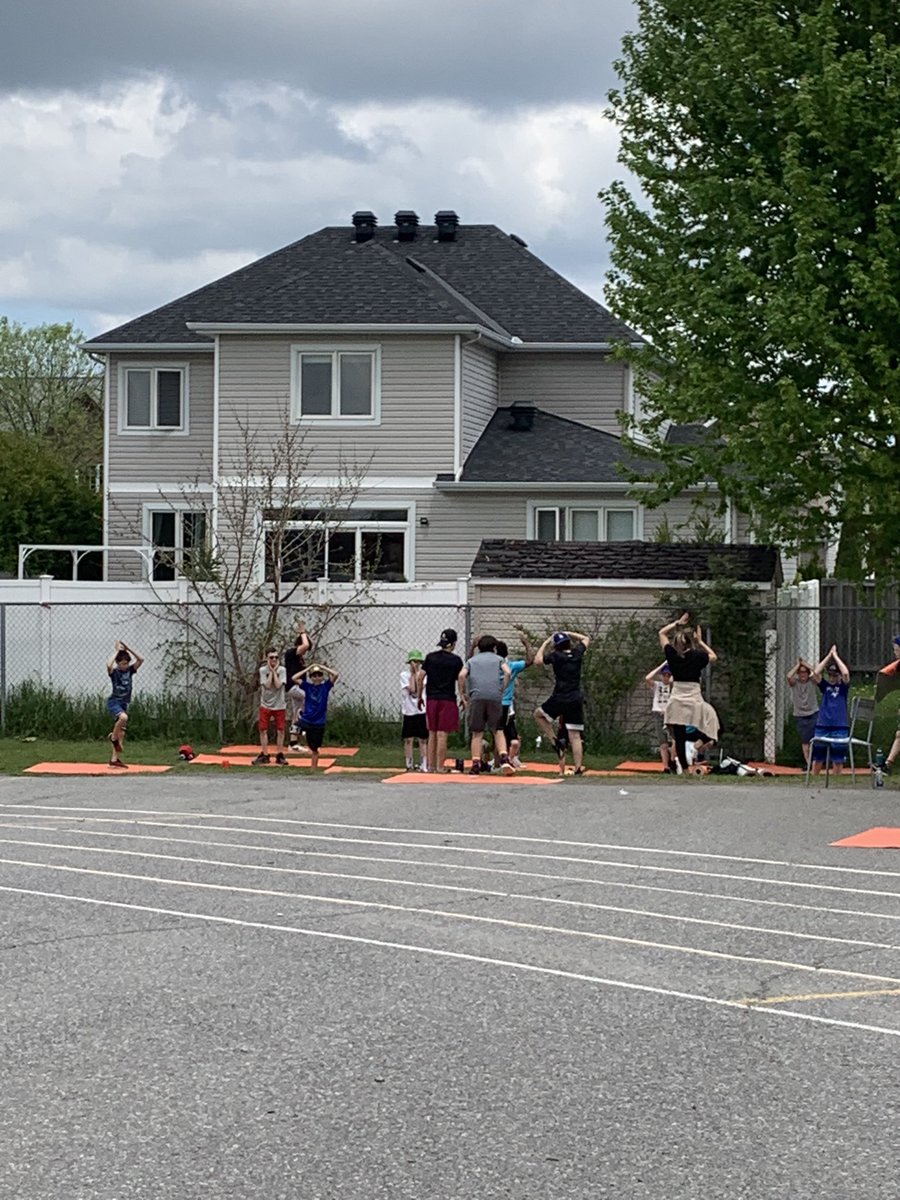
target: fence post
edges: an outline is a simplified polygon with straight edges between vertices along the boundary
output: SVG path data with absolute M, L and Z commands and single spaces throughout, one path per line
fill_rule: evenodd
M 464 610 L 464 643 L 465 653 L 464 657 L 468 658 L 472 644 L 473 628 L 472 604 L 466 603 Z
M 218 686 L 218 734 L 220 747 L 225 744 L 225 733 L 224 729 L 225 719 L 225 605 L 221 601 L 218 606 L 217 621 Z
M 0 604 L 0 734 L 5 736 L 7 723 L 7 665 L 6 650 L 7 646 L 6 633 L 6 604 Z

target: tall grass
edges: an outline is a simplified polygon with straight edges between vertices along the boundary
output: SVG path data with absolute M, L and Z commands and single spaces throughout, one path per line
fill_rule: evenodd
M 112 719 L 107 711 L 105 698 L 84 694 L 73 696 L 57 693 L 53 689 L 26 682 L 9 692 L 7 699 L 6 732 L 11 736 L 66 740 L 103 738 L 112 728 Z M 129 739 L 214 742 L 217 738 L 217 719 L 212 707 L 180 695 L 145 695 L 135 698 L 129 707 Z

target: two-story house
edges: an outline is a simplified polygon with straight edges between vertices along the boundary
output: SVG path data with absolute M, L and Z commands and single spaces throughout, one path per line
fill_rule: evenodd
M 536 556 L 547 543 L 631 543 L 653 541 L 661 523 L 689 537 L 694 494 L 651 512 L 641 504 L 641 485 L 627 483 L 622 465 L 646 473 L 650 465 L 631 458 L 620 444 L 618 416 L 638 404 L 629 367 L 612 356 L 617 343 L 639 341 L 637 334 L 531 253 L 522 239 L 491 225 L 462 225 L 453 211 L 438 212 L 433 225 L 420 225 L 415 213 L 402 211 L 385 227 L 369 212 L 355 212 L 351 225 L 324 228 L 223 278 L 91 340 L 85 348 L 106 358 L 105 544 L 151 544 L 164 552 L 155 559 L 107 551 L 107 579 L 173 578 L 183 555 L 214 535 L 223 553 L 236 533 L 223 518 L 225 496 L 253 481 L 254 458 L 283 443 L 286 429 L 303 431 L 305 502 L 289 514 L 297 533 L 328 520 L 324 497 L 340 494 L 343 478 L 355 477 L 352 502 L 313 560 L 298 560 L 293 569 L 309 578 L 340 579 L 366 574 L 383 583 L 449 581 L 468 575 L 484 538 L 533 542 Z M 745 541 L 745 530 L 734 517 L 714 516 L 723 542 Z M 251 516 L 262 528 L 271 516 L 271 496 Z M 256 570 L 265 577 L 265 555 L 259 552 Z

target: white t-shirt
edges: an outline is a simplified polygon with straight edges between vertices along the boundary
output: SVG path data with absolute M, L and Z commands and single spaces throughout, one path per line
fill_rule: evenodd
M 260 693 L 260 706 L 273 711 L 281 710 L 286 708 L 285 692 L 286 678 L 286 672 L 284 666 L 278 666 L 274 672 L 278 685 L 275 689 L 267 687 L 267 682 L 269 675 L 269 665 L 263 665 L 259 670 Z
M 424 712 L 424 708 L 419 708 L 414 683 L 411 692 L 412 671 L 407 667 L 400 674 L 401 704 L 401 716 L 413 716 Z M 425 693 L 423 688 L 423 705 L 425 698 Z
M 652 712 L 662 714 L 665 712 L 671 693 L 671 684 L 669 680 L 657 680 L 654 684 L 654 689 L 652 705 Z

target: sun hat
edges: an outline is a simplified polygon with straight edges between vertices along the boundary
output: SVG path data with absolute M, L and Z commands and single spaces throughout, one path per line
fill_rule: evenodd
M 407 658 L 407 662 L 411 662 L 415 661 L 419 662 L 424 661 L 424 655 L 419 649 L 411 649 L 408 653 Z
M 307 674 L 308 676 L 317 675 L 324 675 L 325 673 L 324 668 L 319 664 L 314 664 L 308 668 Z

